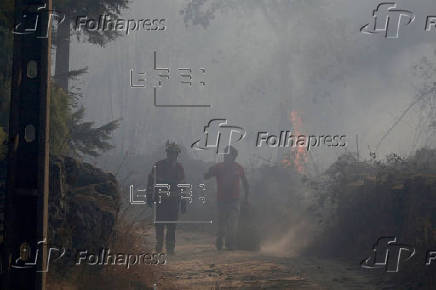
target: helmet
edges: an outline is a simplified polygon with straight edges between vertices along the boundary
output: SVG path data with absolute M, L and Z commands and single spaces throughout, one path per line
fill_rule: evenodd
M 170 143 L 169 139 L 165 144 L 166 152 L 173 152 L 180 153 L 181 151 L 179 146 L 174 142 Z

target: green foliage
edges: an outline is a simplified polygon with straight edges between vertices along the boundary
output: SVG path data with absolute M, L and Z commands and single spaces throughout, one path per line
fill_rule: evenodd
M 84 155 L 97 156 L 101 153 L 114 148 L 109 142 L 112 132 L 120 125 L 118 120 L 112 121 L 99 127 L 94 127 L 94 122 L 83 122 L 85 111 L 83 106 L 74 112 L 74 99 L 72 95 L 67 93 L 62 89 L 53 84 L 51 86 L 50 125 L 50 150 L 52 155 L 67 155 L 79 157 Z
M 391 283 L 402 285 L 406 281 L 412 284 L 407 289 L 433 289 L 434 287 L 417 287 L 416 284 L 431 285 L 430 278 L 435 276 L 433 269 L 423 267 L 424 256 L 428 249 L 432 249 L 436 243 L 436 213 L 433 208 L 436 201 L 436 176 L 432 173 L 436 172 L 436 149 L 419 149 L 414 155 L 406 157 L 393 153 L 386 156 L 386 161 L 358 161 L 351 155 L 343 155 L 328 169 L 323 179 L 313 181 L 320 200 L 319 205 L 315 210 L 321 213 L 324 221 L 322 233 L 313 245 L 314 249 L 323 253 L 334 253 L 336 257 L 341 256 L 353 259 L 361 259 L 370 254 L 370 247 L 381 236 L 396 236 L 401 239 L 402 243 L 409 244 L 416 248 L 417 258 L 411 261 L 397 276 L 389 278 Z
M 54 3 L 54 8 L 68 15 L 71 21 L 71 24 L 74 28 L 77 16 L 86 16 L 93 19 L 98 19 L 100 15 L 109 15 L 111 19 L 117 19 L 122 9 L 128 8 L 128 0 L 102 0 L 98 1 L 80 0 L 56 0 Z M 73 34 L 75 34 L 78 40 L 82 39 L 91 43 L 101 45 L 101 47 L 122 34 L 117 31 L 110 30 L 102 31 L 98 31 L 82 30 L 80 31 L 73 29 Z
M 85 122 L 83 121 L 85 109 L 82 105 L 77 111 L 72 114 L 71 125 L 71 138 L 69 144 L 69 146 L 75 155 L 83 155 L 98 156 L 102 152 L 109 150 L 114 147 L 108 142 L 111 138 L 111 133 L 119 127 L 119 120 L 112 121 L 99 127 L 93 127 L 94 122 Z
M 69 124 L 72 117 L 71 108 L 72 97 L 60 88 L 56 87 L 52 82 L 51 87 L 50 110 L 50 150 L 51 154 L 56 155 L 67 155 L 71 152 L 67 141 L 70 137 L 70 131 Z
M 267 21 L 277 29 L 286 28 L 282 23 L 292 20 L 296 17 L 303 15 L 306 17 L 308 12 L 317 10 L 321 7 L 325 6 L 325 4 L 318 3 L 314 6 L 310 1 L 300 0 L 271 0 L 267 1 L 263 0 L 190 0 L 180 12 L 184 17 L 185 26 L 194 25 L 199 25 L 206 29 L 215 18 L 218 13 L 223 13 L 233 11 L 247 13 L 247 15 L 252 14 L 254 10 L 258 10 L 265 15 Z M 298 14 L 294 12 L 298 10 Z M 301 13 L 301 11 L 305 11 L 305 13 Z
M 53 155 L 89 155 L 96 156 L 101 152 L 108 150 L 112 147 L 109 142 L 111 132 L 118 127 L 118 121 L 114 121 L 97 128 L 93 127 L 94 122 L 83 122 L 84 108 L 81 108 L 73 113 L 74 106 L 77 101 L 76 97 L 51 84 L 50 121 L 50 150 Z M 6 140 L 9 117 L 11 69 L 12 65 L 13 40 L 11 31 L 13 24 L 13 16 L 14 2 L 10 0 L 2 0 L 0 3 L 0 160 L 5 158 L 6 150 L 6 146 L 1 144 Z M 67 11 L 71 15 L 79 14 L 97 18 L 99 14 L 120 13 L 120 9 L 127 7 L 127 0 L 109 0 L 92 2 L 88 1 L 76 1 L 60 0 L 54 2 L 60 11 Z M 93 38 L 94 42 L 99 42 L 103 43 L 105 39 L 110 39 L 110 35 L 100 35 Z M 72 72 L 72 77 L 76 76 L 86 71 L 86 68 Z
M 77 94 L 70 92 L 65 92 L 59 89 L 55 89 L 52 93 L 52 116 L 51 124 L 52 128 L 51 141 L 52 152 L 55 154 L 66 154 L 74 156 L 88 155 L 93 156 L 97 156 L 102 152 L 112 149 L 112 145 L 109 143 L 111 132 L 119 126 L 119 122 L 116 120 L 108 123 L 96 128 L 93 122 L 84 122 L 83 119 L 85 110 L 82 106 L 74 113 L 73 109 L 77 103 Z M 94 19 L 99 19 L 100 15 L 109 15 L 111 19 L 116 20 L 123 9 L 127 8 L 128 0 L 103 0 L 99 1 L 79 0 L 55 0 L 52 7 L 61 13 L 65 13 L 67 20 L 67 25 L 76 26 L 75 22 L 78 16 L 84 16 Z M 72 32 L 77 38 L 95 44 L 103 45 L 119 36 L 120 32 L 111 30 L 101 31 L 79 30 L 73 29 Z M 56 66 L 56 74 L 59 78 L 64 76 L 59 75 L 58 71 L 68 71 L 68 78 L 73 78 L 79 76 L 87 71 L 87 67 L 74 71 L 70 71 L 68 67 L 63 68 Z M 58 35 L 59 39 L 69 38 L 68 32 L 67 35 Z M 60 98 L 55 101 L 54 98 Z

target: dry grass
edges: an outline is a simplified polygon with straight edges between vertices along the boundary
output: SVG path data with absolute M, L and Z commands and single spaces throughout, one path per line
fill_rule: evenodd
M 153 281 L 157 281 L 162 266 L 150 265 L 133 265 L 128 269 L 122 265 L 113 265 L 99 266 L 79 265 L 77 266 L 72 264 L 69 277 L 62 277 L 56 272 L 49 273 L 48 278 L 48 285 L 47 289 L 59 290 L 88 289 L 92 290 L 101 289 L 153 289 Z M 114 229 L 114 233 L 108 247 L 112 253 L 133 254 L 152 253 L 153 246 L 148 240 L 146 234 L 151 231 L 152 223 L 142 220 L 129 220 L 125 211 L 120 214 Z

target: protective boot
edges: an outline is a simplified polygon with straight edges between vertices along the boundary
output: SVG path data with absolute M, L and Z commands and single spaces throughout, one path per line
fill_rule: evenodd
M 217 250 L 222 250 L 223 244 L 223 238 L 220 236 L 216 238 L 216 246 Z
M 166 248 L 168 255 L 174 255 L 175 253 L 175 236 L 176 224 L 167 224 L 166 241 Z
M 164 225 L 162 224 L 155 224 L 156 240 L 156 244 L 155 249 L 157 253 L 161 253 L 162 252 L 164 236 Z

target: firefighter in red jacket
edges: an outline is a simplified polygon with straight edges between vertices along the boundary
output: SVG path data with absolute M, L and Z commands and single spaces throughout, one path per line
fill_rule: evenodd
M 235 160 L 238 154 L 237 150 L 233 146 L 229 146 L 224 150 L 227 152 L 224 156 L 224 162 L 218 163 L 210 168 L 204 176 L 205 180 L 216 176 L 217 187 L 218 228 L 216 242 L 216 249 L 221 250 L 223 246 L 223 240 L 225 240 L 225 247 L 229 250 L 233 250 L 235 247 L 235 241 L 238 224 L 240 209 L 240 182 L 244 187 L 245 194 L 244 197 L 244 203 L 248 202 L 249 189 L 247 180 L 242 166 L 238 163 Z

